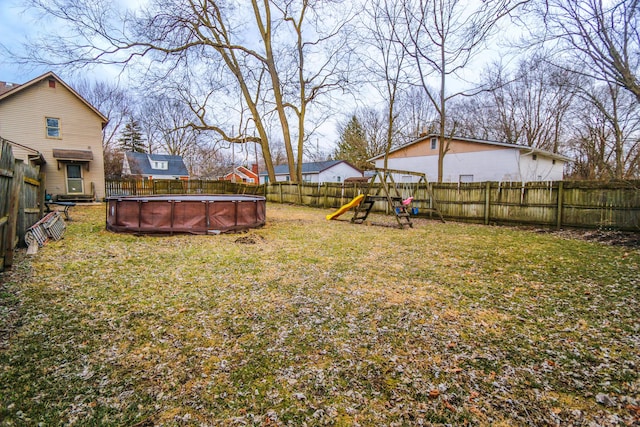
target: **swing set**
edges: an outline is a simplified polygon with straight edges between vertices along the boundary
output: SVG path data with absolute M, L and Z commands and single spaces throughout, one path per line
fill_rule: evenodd
M 399 227 L 403 229 L 408 226 L 412 229 L 411 212 L 416 213 L 418 208 L 412 208 L 416 211 L 409 211 L 412 202 L 428 202 L 429 207 L 425 208 L 419 208 L 428 213 L 435 213 L 444 224 L 445 221 L 437 207 L 437 203 L 433 197 L 425 174 L 423 173 L 409 171 L 375 168 L 375 174 L 370 180 L 361 202 L 357 206 L 350 222 L 360 224 L 364 223 L 371 211 L 375 203 L 379 201 L 386 201 L 390 210 L 394 214 Z M 403 188 L 400 188 L 393 176 L 394 175 L 417 176 L 419 181 L 410 183 L 403 183 Z M 407 193 L 420 186 L 422 183 L 427 196 L 425 200 L 416 200 L 413 195 Z

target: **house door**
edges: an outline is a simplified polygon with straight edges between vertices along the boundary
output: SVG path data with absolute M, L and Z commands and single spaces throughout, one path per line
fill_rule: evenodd
M 67 194 L 84 194 L 83 185 L 82 170 L 82 166 L 78 164 L 66 164 L 67 184 Z

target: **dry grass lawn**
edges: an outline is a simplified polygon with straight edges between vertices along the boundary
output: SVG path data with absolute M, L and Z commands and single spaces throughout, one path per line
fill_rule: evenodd
M 413 229 L 403 230 L 324 220 L 327 211 L 269 204 L 266 227 L 242 234 L 150 237 L 110 233 L 104 230 L 104 207 L 74 207 L 65 240 L 49 243 L 31 258 L 21 254 L 13 271 L 0 275 L 0 425 L 119 425 L 268 426 L 559 425 L 588 426 L 638 425 L 640 421 L 640 251 L 528 230 L 421 221 Z

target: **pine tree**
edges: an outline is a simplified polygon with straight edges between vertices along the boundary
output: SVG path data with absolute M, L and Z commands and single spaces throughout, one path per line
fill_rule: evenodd
M 147 147 L 140 128 L 140 124 L 132 118 L 130 118 L 123 130 L 119 139 L 121 149 L 126 152 L 138 152 L 145 153 Z
M 362 169 L 366 169 L 372 165 L 368 162 L 369 154 L 368 145 L 364 129 L 355 115 L 354 115 L 344 128 L 333 157 L 338 160 L 345 160 L 357 167 Z

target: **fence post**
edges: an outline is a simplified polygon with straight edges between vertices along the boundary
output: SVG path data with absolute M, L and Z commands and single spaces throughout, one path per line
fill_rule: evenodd
M 16 161 L 15 163 L 13 179 L 10 196 L 9 197 L 9 219 L 7 224 L 6 245 L 6 250 L 4 262 L 4 267 L 11 268 L 13 264 L 14 250 L 18 242 L 16 241 L 17 231 L 17 226 L 22 185 L 23 185 L 24 171 L 22 165 L 22 161 Z
M 487 181 L 485 187 L 485 213 L 484 224 L 487 225 L 489 224 L 490 214 L 490 195 L 491 185 L 490 181 Z
M 434 205 L 433 201 L 434 197 L 433 189 L 434 190 L 432 182 L 428 182 L 427 187 L 428 192 L 429 196 L 429 206 L 428 204 L 429 212 L 429 219 L 433 219 L 433 213 Z
M 328 184 L 325 182 L 323 182 L 321 187 L 324 195 L 323 200 L 323 208 L 328 208 Z
M 39 183 L 40 181 L 40 186 L 38 192 L 39 217 L 41 219 L 44 215 L 44 203 L 46 199 L 46 174 L 42 171 L 40 171 L 38 177 Z
M 559 230 L 562 226 L 562 220 L 563 202 L 564 192 L 563 185 L 563 181 L 559 181 L 558 186 L 558 193 L 557 198 L 558 196 L 557 205 L 557 227 Z

